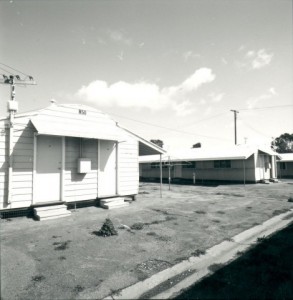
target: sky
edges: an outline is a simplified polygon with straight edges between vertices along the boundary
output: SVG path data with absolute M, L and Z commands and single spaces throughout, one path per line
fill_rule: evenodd
M 293 133 L 293 78 L 292 49 L 293 41 L 292 0 L 136 0 L 58 0 L 0 0 L 0 75 L 19 75 L 25 81 L 31 74 L 38 85 L 16 86 L 16 99 L 19 103 L 19 113 L 47 107 L 52 99 L 58 103 L 78 103 L 94 107 L 108 114 L 121 125 L 148 140 L 159 139 L 163 141 L 165 150 L 190 149 L 194 143 L 201 143 L 202 148 L 234 146 L 234 113 L 230 110 L 237 110 L 237 144 L 268 144 L 282 133 Z M 6 104 L 10 97 L 10 85 L 0 84 L 0 116 L 7 116 Z

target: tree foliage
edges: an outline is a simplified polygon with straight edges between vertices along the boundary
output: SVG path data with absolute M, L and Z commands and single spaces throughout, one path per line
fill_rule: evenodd
M 201 148 L 201 143 L 195 143 L 197 144 L 193 144 L 192 147 L 193 148 Z
M 162 140 L 158 139 L 151 139 L 150 141 L 155 144 L 162 148 L 163 148 L 163 144 L 164 144 Z
M 283 134 L 282 134 L 278 137 L 272 142 L 272 147 L 276 152 L 281 153 L 293 153 L 293 134 L 285 133 Z

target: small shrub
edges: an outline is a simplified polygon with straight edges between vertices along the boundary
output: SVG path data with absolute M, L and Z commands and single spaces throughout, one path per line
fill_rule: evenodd
M 99 236 L 108 237 L 114 235 L 118 235 L 118 233 L 114 227 L 114 226 L 112 222 L 109 218 L 106 218 L 106 219 L 100 230 L 98 232 L 94 231 L 93 233 Z
M 214 272 L 215 272 L 222 268 L 224 265 L 225 264 L 219 263 L 218 264 L 216 263 L 211 265 L 207 268 L 211 271 Z
M 69 248 L 69 244 L 71 241 L 69 240 L 65 242 L 54 242 L 53 245 L 58 245 L 53 249 L 56 250 L 65 250 Z
M 144 227 L 144 223 L 138 222 L 139 223 L 134 223 L 133 226 L 132 224 L 130 228 L 133 230 L 142 230 Z
M 195 212 L 195 213 L 200 214 L 206 214 L 207 212 L 202 210 L 198 210 L 196 211 Z
M 74 291 L 75 293 L 79 293 L 83 291 L 85 288 L 83 286 L 77 285 L 76 287 L 75 285 Z
M 46 278 L 42 275 L 36 275 L 38 276 L 33 276 L 32 279 L 32 281 L 36 282 L 40 282 L 44 280 Z
M 262 237 L 257 238 L 257 242 L 259 243 L 262 242 L 266 240 L 266 237 L 264 236 Z
M 293 197 L 289 197 L 288 202 L 293 202 Z
M 195 251 L 191 253 L 191 255 L 196 257 L 206 254 L 206 250 L 196 249 Z

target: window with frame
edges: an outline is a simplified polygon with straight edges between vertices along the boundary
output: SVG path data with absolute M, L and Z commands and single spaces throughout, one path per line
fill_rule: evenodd
M 231 168 L 231 160 L 217 160 L 215 161 L 214 162 L 214 168 Z
M 195 169 L 196 167 L 196 162 L 194 161 L 186 161 L 188 162 L 184 162 L 182 165 L 182 168 L 185 169 Z
M 160 167 L 160 163 L 156 162 L 150 164 L 151 169 L 161 168 Z M 162 168 L 168 168 L 169 166 L 169 162 L 162 162 Z M 170 164 L 171 169 L 172 167 L 174 166 Z
M 280 169 L 282 170 L 286 170 L 286 163 L 284 162 L 280 162 Z

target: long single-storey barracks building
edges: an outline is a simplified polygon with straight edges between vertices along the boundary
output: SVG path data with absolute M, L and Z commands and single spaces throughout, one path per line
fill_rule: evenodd
M 87 106 L 73 104 L 69 105 L 53 104 L 44 109 L 16 115 L 11 129 L 9 118 L 0 119 L 0 210 L 14 209 L 43 204 L 79 202 L 92 199 L 122 196 L 133 196 L 138 194 L 139 182 L 139 164 L 138 157 L 142 155 L 164 154 L 164 150 L 127 130 L 122 128 L 106 114 Z
M 281 159 L 277 161 L 278 171 L 278 178 L 293 178 L 293 153 L 285 153 L 283 154 L 279 154 L 280 158 Z
M 233 182 L 250 182 L 254 183 L 263 181 L 274 180 L 277 178 L 276 162 L 277 154 L 270 149 L 252 148 L 244 146 L 234 146 L 227 149 L 216 149 L 212 150 L 202 149 L 190 149 L 172 154 L 165 154 L 162 159 L 163 166 L 162 169 L 162 176 L 166 181 L 170 175 L 171 181 L 183 181 L 197 183 L 201 183 L 214 181 Z M 145 156 L 140 158 L 140 178 L 142 181 L 147 180 L 158 180 L 160 174 L 159 161 L 159 157 L 149 157 Z

